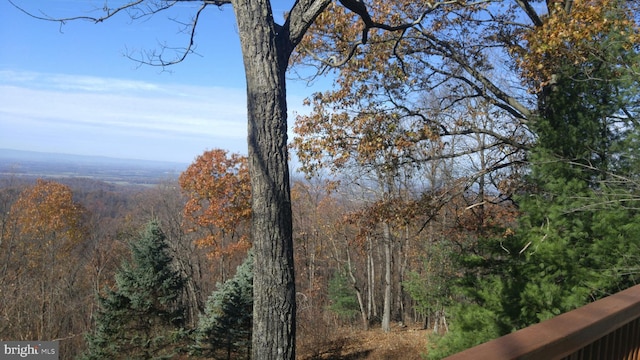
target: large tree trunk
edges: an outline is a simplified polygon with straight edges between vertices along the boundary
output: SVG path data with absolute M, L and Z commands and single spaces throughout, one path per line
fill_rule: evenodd
M 295 359 L 295 291 L 289 173 L 287 159 L 287 137 L 285 73 L 288 55 L 283 45 L 278 43 L 269 0 L 234 0 L 233 5 L 236 14 L 246 73 L 248 110 L 249 167 L 252 189 L 252 231 L 255 261 L 254 274 L 254 301 L 252 347 L 253 359 Z

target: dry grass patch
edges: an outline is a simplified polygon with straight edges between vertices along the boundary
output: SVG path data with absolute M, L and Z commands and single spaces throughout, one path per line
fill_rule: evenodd
M 390 333 L 385 333 L 378 328 L 367 331 L 349 328 L 338 328 L 332 335 L 305 341 L 306 345 L 298 347 L 298 360 L 393 360 L 397 359 L 410 360 L 423 360 L 422 355 L 426 352 L 428 330 L 424 330 L 420 325 L 402 327 L 395 326 Z

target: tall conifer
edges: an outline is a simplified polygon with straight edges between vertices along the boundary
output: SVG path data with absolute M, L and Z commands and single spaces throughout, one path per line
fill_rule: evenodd
M 251 354 L 253 299 L 253 256 L 251 250 L 246 259 L 237 269 L 234 277 L 219 285 L 217 290 L 210 296 L 206 303 L 205 312 L 200 320 L 196 333 L 197 344 L 195 353 L 200 356 L 229 359 L 249 359 Z
M 108 289 L 104 295 L 99 297 L 99 308 L 95 321 L 95 330 L 87 336 L 88 349 L 82 358 L 89 359 L 158 359 L 175 357 L 180 349 L 180 341 L 183 337 L 184 308 L 180 306 L 179 299 L 184 281 L 172 267 L 172 258 L 169 254 L 165 236 L 156 221 L 150 221 L 139 238 L 130 243 L 131 261 L 124 261 L 120 269 L 115 276 L 115 285 L 113 289 Z

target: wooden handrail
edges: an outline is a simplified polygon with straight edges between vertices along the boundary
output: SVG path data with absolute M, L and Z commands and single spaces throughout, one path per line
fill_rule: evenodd
M 640 331 L 637 330 L 640 317 L 640 284 L 630 288 L 563 314 L 448 357 L 445 360 L 485 360 L 540 359 L 545 360 L 562 359 L 571 355 L 571 358 L 616 359 L 640 359 Z M 600 355 L 575 355 L 584 352 L 587 347 L 596 349 Z M 614 349 L 613 353 L 603 355 L 603 348 Z M 624 333 L 616 335 L 616 330 L 624 327 Z M 604 345 L 600 345 L 597 341 L 605 341 Z M 611 334 L 615 335 L 611 340 Z

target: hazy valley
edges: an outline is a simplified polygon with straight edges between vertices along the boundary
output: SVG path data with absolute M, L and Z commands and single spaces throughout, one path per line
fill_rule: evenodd
M 9 177 L 54 179 L 67 178 L 87 178 L 104 181 L 110 183 L 127 185 L 154 185 L 166 180 L 175 180 L 187 168 L 188 164 L 169 162 L 113 158 L 96 156 L 87 156 L 51 153 L 46 153 L 5 149 L 0 149 L 0 179 Z

